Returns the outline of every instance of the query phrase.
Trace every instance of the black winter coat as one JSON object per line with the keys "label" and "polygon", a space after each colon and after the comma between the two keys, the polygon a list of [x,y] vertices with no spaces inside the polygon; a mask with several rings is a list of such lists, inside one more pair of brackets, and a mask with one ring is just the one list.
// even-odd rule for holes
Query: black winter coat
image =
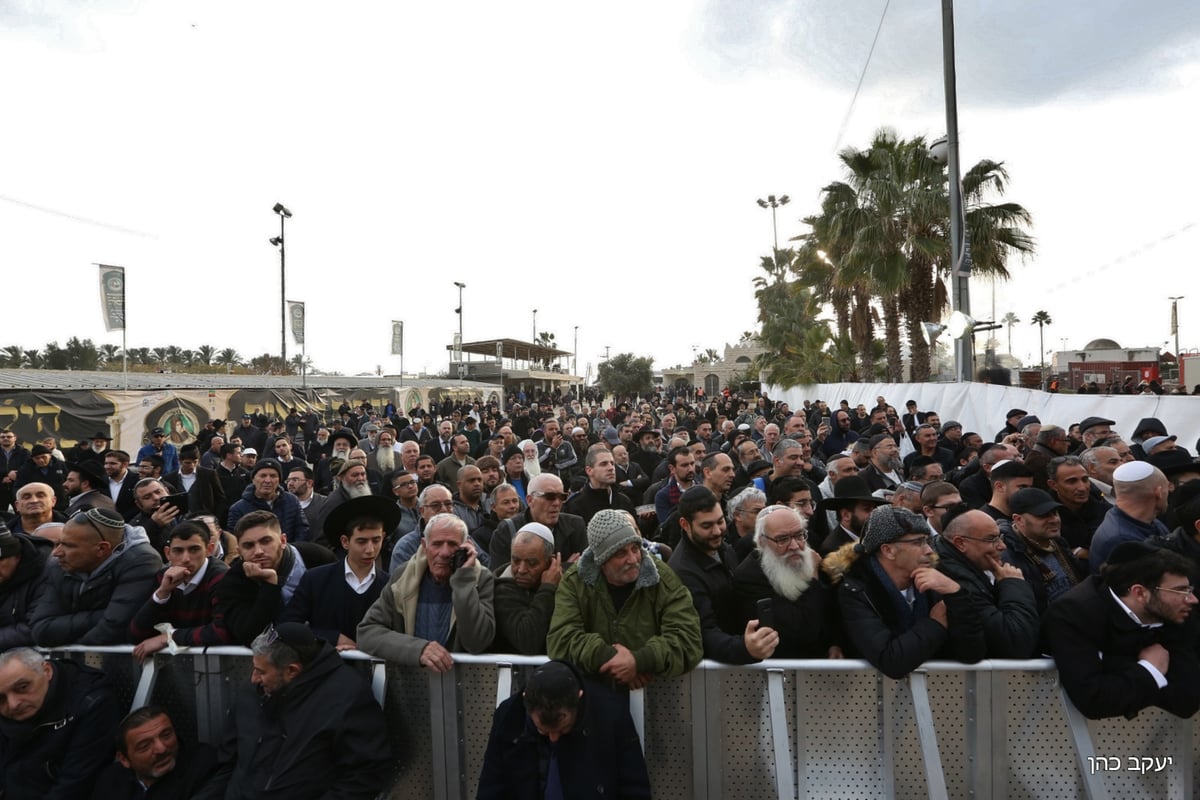
{"label": "black winter coat", "polygon": [[77,800],[90,794],[96,777],[112,761],[114,750],[113,737],[119,717],[117,703],[104,675],[98,671],[69,662],[52,662],[54,671],[43,707],[32,719],[21,722],[0,718],[0,782],[5,800]]}
{"label": "black winter coat", "polygon": [[935,548],[940,558],[938,569],[955,580],[975,603],[982,622],[986,648],[986,657],[993,659],[1026,659],[1036,657],[1040,625],[1036,599],[1033,587],[1024,579],[1011,578],[999,580],[992,584],[984,573],[967,560],[953,545],[942,537],[938,537]]}
{"label": "black winter coat", "polygon": [[772,657],[779,659],[818,659],[827,657],[830,646],[842,643],[835,640],[837,608],[833,591],[817,573],[808,587],[794,602],[776,593],[762,570],[760,553],[754,550],[734,570],[734,591],[739,623],[744,627],[749,620],[759,618],[757,600],[771,598],[771,606],[780,640]]}
{"label": "black winter coat", "polygon": [[[1093,575],[1050,604],[1043,621],[1044,634],[1059,671],[1059,678],[1070,699],[1084,716],[1094,719],[1122,716],[1131,719],[1148,706],[1157,706],[1179,717],[1190,717],[1200,710],[1200,667],[1195,656],[1195,643],[1188,626],[1165,624],[1157,628],[1142,628],[1121,609],[1099,577]],[[1169,652],[1169,668],[1166,674],[1167,685],[1160,690],[1152,674],[1138,663],[1140,650],[1154,643],[1162,644]]]}
{"label": "black winter coat", "polygon": [[[574,728],[555,744],[564,798],[568,800],[595,798],[626,800],[651,797],[649,778],[636,731],[629,713],[627,699],[604,687],[586,681]],[[522,696],[516,695],[504,701],[496,710],[480,777],[477,800],[542,800],[551,747],[548,739],[537,733],[524,708]]]}
{"label": "black winter coat", "polygon": [[15,534],[22,547],[19,563],[12,577],[0,585],[0,651],[22,646],[33,646],[31,623],[33,612],[44,596],[48,586],[43,573],[52,545],[48,540],[39,538],[35,539],[21,534]]}
{"label": "black winter coat", "polygon": [[733,569],[738,565],[730,545],[722,542],[717,561],[701,552],[685,534],[679,540],[668,563],[689,590],[699,618],[703,643],[704,657],[730,664],[747,664],[757,660],[748,653],[744,640],[745,622],[740,620],[734,597]]}
{"label": "black winter coat", "polygon": [[266,699],[251,686],[240,691],[230,712],[226,736],[219,750],[218,767],[212,781],[197,796],[198,800],[222,798],[229,800],[314,800],[327,797],[372,800],[384,789],[394,765],[394,756],[386,734],[386,721],[365,680],[343,661],[334,649],[325,642],[315,658],[285,689]]}
{"label": "black winter coat", "polygon": [[965,590],[944,597],[930,591],[924,594],[930,607],[940,600],[946,603],[948,628],[927,616],[918,619],[910,629],[901,631],[899,617],[887,590],[867,563],[872,556],[863,555],[858,558],[839,582],[837,588],[838,605],[847,639],[846,657],[865,659],[889,677],[899,680],[928,660],[943,659],[975,664],[985,656],[986,648],[981,619],[975,605]]}

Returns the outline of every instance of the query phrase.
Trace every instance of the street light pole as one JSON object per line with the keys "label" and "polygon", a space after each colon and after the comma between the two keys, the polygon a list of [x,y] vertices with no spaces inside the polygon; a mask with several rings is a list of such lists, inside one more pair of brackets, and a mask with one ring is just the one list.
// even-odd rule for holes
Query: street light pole
{"label": "street light pole", "polygon": [[456,312],[459,317],[459,335],[460,343],[463,339],[463,290],[466,286],[466,283],[455,281],[454,284],[458,289],[458,307],[456,308]]}
{"label": "street light pole", "polygon": [[785,205],[790,201],[789,195],[782,195],[778,197],[772,194],[767,196],[767,200],[757,199],[757,204],[762,208],[771,208],[772,214],[773,234],[774,250],[778,251],[778,241],[776,211],[778,207]]}
{"label": "street light pole", "polygon": [[272,209],[280,218],[280,235],[270,241],[279,248],[280,253],[281,285],[280,293],[281,343],[280,355],[281,363],[281,374],[285,373],[287,368],[286,347],[286,255],[285,228],[285,221],[292,216],[292,212],[280,203],[276,203]]}
{"label": "street light pole", "polygon": [[537,310],[536,308],[532,310],[532,318],[533,322],[532,327],[532,336],[531,341],[536,343],[537,339],[537,331],[536,320]]}
{"label": "street light pole", "polygon": [[[965,254],[964,218],[961,191],[957,113],[953,0],[942,0],[943,58],[947,135],[947,160],[949,191],[951,250],[951,309],[970,317],[970,294],[969,287],[970,265]],[[957,382],[971,382],[974,377],[973,363],[974,353],[969,339],[955,340],[956,378]]]}

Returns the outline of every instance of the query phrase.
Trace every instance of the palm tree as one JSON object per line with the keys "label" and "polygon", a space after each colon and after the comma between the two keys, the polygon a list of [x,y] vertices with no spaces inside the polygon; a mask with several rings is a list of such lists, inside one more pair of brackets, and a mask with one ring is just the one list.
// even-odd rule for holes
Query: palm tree
{"label": "palm tree", "polygon": [[232,372],[233,368],[242,364],[242,358],[234,348],[227,348],[220,351],[215,360],[218,365],[225,366],[228,372]]}
{"label": "palm tree", "polygon": [[196,349],[195,354],[195,360],[200,364],[204,366],[211,366],[217,350],[212,346],[205,344]]}
{"label": "palm tree", "polygon": [[45,367],[45,361],[41,353],[38,349],[27,349],[25,352],[25,365],[31,369],[41,369]]}
{"label": "palm tree", "polygon": [[1014,314],[1016,313],[1010,311],[1005,314],[1001,321],[1008,328],[1008,354],[1012,355],[1013,350],[1012,345],[1012,329],[1014,325],[1019,323],[1022,321]]}
{"label": "palm tree", "polygon": [[1044,326],[1052,324],[1052,320],[1048,312],[1039,309],[1033,316],[1031,320],[1031,324],[1036,324],[1039,328],[1039,351],[1041,355],[1041,379],[1042,387],[1044,390],[1046,383],[1045,351],[1044,348]]}
{"label": "palm tree", "polygon": [[3,347],[0,356],[0,364],[8,368],[19,369],[26,363],[26,355],[24,350],[21,346],[15,345]]}
{"label": "palm tree", "polygon": [[832,359],[827,349],[833,338],[827,323],[818,319],[821,312],[821,301],[814,290],[800,281],[788,280],[794,275],[797,250],[775,250],[774,258],[764,257],[761,266],[767,275],[754,278],[761,328],[759,339],[767,350],[758,360],[757,365],[769,382],[787,386],[822,382],[839,378],[837,365],[846,359]]}
{"label": "palm tree", "polygon": [[[888,380],[901,379],[901,324],[905,326],[910,355],[910,380],[928,379],[931,353],[921,334],[921,322],[938,318],[949,296],[942,278],[950,271],[947,175],[931,157],[923,137],[901,140],[889,129],[880,129],[867,149],[846,148],[840,155],[847,179],[829,184],[822,191],[822,214],[804,219],[813,229],[801,239],[825,252],[835,271],[831,281],[812,271],[819,296],[834,307],[840,336],[852,325],[859,329],[850,333],[862,359],[867,358],[873,330],[871,300],[882,308]],[[1031,253],[1034,242],[1021,226],[1031,222],[1027,211],[1015,203],[992,205],[984,201],[986,196],[1005,191],[1008,177],[1001,163],[985,160],[973,166],[962,180],[966,223],[976,273],[1008,277],[1005,266],[1010,255]],[[833,296],[830,285],[848,291],[855,302]]]}
{"label": "palm tree", "polygon": [[116,361],[121,355],[119,346],[113,344],[107,343],[99,346],[98,349],[99,360],[102,365],[107,365]]}

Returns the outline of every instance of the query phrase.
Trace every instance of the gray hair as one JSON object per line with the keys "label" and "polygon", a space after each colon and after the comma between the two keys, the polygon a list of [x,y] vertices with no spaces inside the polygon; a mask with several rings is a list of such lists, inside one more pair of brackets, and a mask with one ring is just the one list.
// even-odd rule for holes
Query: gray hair
{"label": "gray hair", "polygon": [[590,446],[587,451],[585,458],[585,467],[594,467],[596,462],[601,455],[608,454],[611,452],[606,445],[598,443]]}
{"label": "gray hair", "polygon": [[542,473],[530,479],[527,489],[527,493],[545,491],[545,485],[551,483],[555,483],[560,487],[562,487],[561,479],[556,475],[549,473]]}
{"label": "gray hair", "polygon": [[745,505],[751,501],[755,500],[759,500],[766,504],[766,495],[760,490],[754,486],[750,486],[740,491],[729,500],[727,504],[728,519],[732,521],[736,513],[742,510]]}
{"label": "gray hair", "polygon": [[807,519],[797,510],[785,505],[777,504],[764,507],[758,514],[755,521],[754,538],[755,544],[757,547],[766,533],[766,523],[767,519],[771,514],[782,511],[787,512],[794,516],[799,522],[801,526],[801,531],[807,531],[808,527]]}
{"label": "gray hair", "polygon": [[803,447],[800,443],[794,439],[788,438],[784,438],[779,441],[772,450],[773,457],[778,458],[782,456],[789,449]]}
{"label": "gray hair", "polygon": [[468,529],[466,523],[456,515],[452,513],[439,513],[428,520],[424,529],[426,538],[436,527],[445,527],[452,528],[459,533],[461,543],[465,542],[468,535]]}
{"label": "gray hair", "polygon": [[283,641],[277,638],[273,630],[267,630],[257,636],[252,642],[250,648],[254,656],[265,657],[272,666],[279,669],[295,663],[302,663],[300,655],[296,650]]}
{"label": "gray hair", "polygon": [[18,661],[30,669],[39,669],[46,661],[45,656],[32,648],[28,647],[19,647],[0,652],[0,668],[2,668],[12,661]]}
{"label": "gray hair", "polygon": [[511,484],[505,483],[503,482],[494,487],[490,494],[490,497],[493,503],[498,500],[500,495],[509,492],[517,493],[516,487]]}
{"label": "gray hair", "polygon": [[[435,489],[442,489],[448,492],[450,492],[449,488],[439,483],[436,482],[422,490],[418,498],[418,505],[424,507],[426,504],[430,490]],[[453,494],[451,492],[451,498],[453,498]]]}

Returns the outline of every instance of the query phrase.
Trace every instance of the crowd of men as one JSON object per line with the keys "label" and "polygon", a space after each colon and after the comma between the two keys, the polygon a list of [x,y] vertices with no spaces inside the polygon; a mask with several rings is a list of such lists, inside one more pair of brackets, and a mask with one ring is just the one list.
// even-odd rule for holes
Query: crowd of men
{"label": "crowd of men", "polygon": [[[253,648],[257,691],[231,712],[229,736],[219,751],[190,753],[178,780],[220,777],[214,797],[282,796],[356,770],[366,797],[389,777],[387,745],[361,738],[378,710],[356,673],[342,668],[336,651],[356,649],[401,665],[448,671],[457,652],[544,654],[565,664],[545,674],[550,689],[497,716],[497,731],[525,721],[543,738],[569,735],[585,693],[597,698],[586,713],[612,708],[600,699],[685,673],[705,658],[738,665],[770,658],[862,658],[896,679],[931,659],[1020,659],[1052,654],[1070,698],[1089,717],[1132,715],[1151,704],[1185,717],[1200,709],[1200,619],[1190,615],[1200,563],[1200,465],[1158,419],[1145,419],[1124,437],[1107,418],[1043,421],[1015,407],[988,439],[909,401],[902,416],[881,397],[874,408],[808,402],[796,410],[762,396],[698,404],[655,397],[626,403],[510,402],[504,412],[481,403],[406,411],[344,406],[326,426],[311,412],[273,421],[247,413],[239,425],[211,419],[196,442],[176,448],[155,428],[134,461],[101,432],[61,454],[50,440],[25,450],[10,431],[0,432],[1,510],[13,509],[0,538],[0,749],[6,791],[23,777],[17,741],[63,711],[62,704],[105,689],[102,677],[43,659],[32,646],[133,644],[140,660],[183,647],[236,644]],[[171,721],[152,709],[120,728],[133,750],[89,761],[90,777],[150,786],[134,752],[144,733],[162,762],[183,763],[164,741]],[[335,691],[343,723],[334,750],[321,737]],[[311,735],[313,751],[278,741],[298,725]],[[115,712],[94,723],[116,736]],[[43,695],[22,705],[23,691]]]}

